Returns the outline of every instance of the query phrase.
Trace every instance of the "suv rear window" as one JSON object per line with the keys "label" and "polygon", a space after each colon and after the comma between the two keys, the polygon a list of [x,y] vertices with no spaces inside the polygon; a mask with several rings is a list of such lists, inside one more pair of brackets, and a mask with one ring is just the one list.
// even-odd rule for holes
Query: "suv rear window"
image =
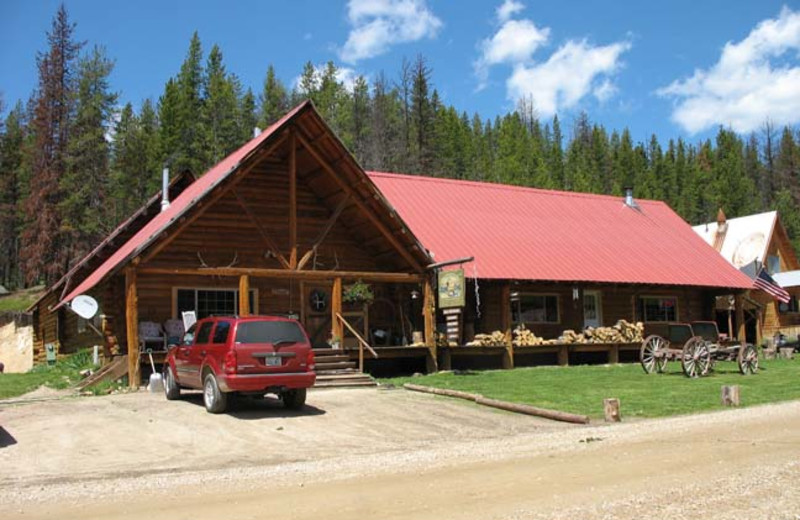
{"label": "suv rear window", "polygon": [[296,322],[284,321],[251,321],[238,324],[235,342],[239,344],[260,343],[297,342],[305,342],[306,339],[302,331]]}

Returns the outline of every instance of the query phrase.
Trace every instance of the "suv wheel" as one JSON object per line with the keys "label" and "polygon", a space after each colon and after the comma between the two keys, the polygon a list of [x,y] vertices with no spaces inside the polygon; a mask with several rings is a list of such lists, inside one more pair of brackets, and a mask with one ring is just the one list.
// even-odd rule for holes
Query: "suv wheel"
{"label": "suv wheel", "polygon": [[181,392],[180,388],[175,379],[174,375],[170,366],[166,365],[164,372],[164,388],[167,401],[168,400],[176,400],[180,398]]}
{"label": "suv wheel", "polygon": [[282,393],[282,400],[285,407],[291,410],[299,410],[304,406],[306,399],[307,391],[304,387],[299,389],[287,390]]}
{"label": "suv wheel", "polygon": [[227,407],[227,395],[220,390],[215,377],[211,372],[205,376],[203,390],[204,402],[207,412],[216,414],[224,412]]}

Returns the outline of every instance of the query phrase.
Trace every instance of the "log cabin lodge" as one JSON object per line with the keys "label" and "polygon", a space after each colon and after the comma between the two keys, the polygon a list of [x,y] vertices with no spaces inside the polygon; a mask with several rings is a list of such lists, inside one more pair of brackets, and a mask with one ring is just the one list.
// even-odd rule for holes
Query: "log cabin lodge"
{"label": "log cabin lodge", "polygon": [[[540,337],[557,338],[564,330],[613,324],[617,321],[685,321],[714,318],[716,296],[734,295],[734,335],[744,335],[743,301],[753,282],[712,249],[664,202],[526,188],[477,182],[364,171],[319,115],[310,101],[305,101],[197,179],[186,171],[174,177],[166,188],[168,202],[159,193],[86,256],[32,306],[35,361],[44,362],[46,346],[62,354],[100,343],[106,357],[126,355],[130,383],[139,384],[145,348],[159,353],[167,344],[165,324],[178,322],[183,311],[195,311],[198,317],[214,314],[290,314],[302,321],[316,349],[338,342],[342,353],[371,373],[427,371],[453,367],[511,367],[521,364],[637,360],[639,344],[605,344],[565,345],[472,347],[462,346],[478,332],[508,331],[521,322]],[[466,281],[457,345],[437,344],[435,331],[445,329],[446,312],[437,308],[436,274],[463,265]],[[69,310],[69,302],[84,293],[99,301],[99,316],[87,322]],[[374,297],[369,304],[346,302],[347,288],[359,281],[369,285]],[[146,323],[161,331],[148,331]]]}

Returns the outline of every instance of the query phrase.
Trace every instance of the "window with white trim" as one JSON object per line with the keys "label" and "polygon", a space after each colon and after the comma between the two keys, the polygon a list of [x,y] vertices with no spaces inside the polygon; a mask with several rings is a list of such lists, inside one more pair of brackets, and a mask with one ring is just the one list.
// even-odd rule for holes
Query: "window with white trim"
{"label": "window with white trim", "polygon": [[798,301],[798,297],[794,295],[791,295],[789,303],[779,302],[778,306],[780,314],[791,313],[800,313],[800,305]]}
{"label": "window with white trim", "polygon": [[511,302],[512,321],[517,323],[545,324],[550,323],[560,323],[559,304],[559,295],[537,294],[512,293]]}
{"label": "window with white trim", "polygon": [[[230,316],[239,314],[239,290],[233,289],[176,288],[175,292],[176,310],[176,316],[180,316],[183,311],[195,311],[198,320],[209,316]],[[252,312],[257,313],[257,294],[255,289],[249,289],[249,305]]]}
{"label": "window with white trim", "polygon": [[677,321],[678,317],[677,297],[642,297],[640,300],[640,314],[643,322],[664,322]]}

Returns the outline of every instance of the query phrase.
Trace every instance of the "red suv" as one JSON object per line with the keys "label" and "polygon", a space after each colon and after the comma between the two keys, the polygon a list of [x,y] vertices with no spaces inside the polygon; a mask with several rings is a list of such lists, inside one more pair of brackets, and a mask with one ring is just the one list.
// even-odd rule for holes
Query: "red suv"
{"label": "red suv", "polygon": [[182,343],[169,349],[164,367],[164,383],[166,398],[171,401],[180,398],[181,388],[203,389],[205,409],[211,413],[223,413],[227,407],[229,394],[252,395],[278,394],[288,409],[301,409],[305,402],[307,389],[315,384],[314,357],[308,337],[298,321],[282,317],[264,316],[247,317],[212,317],[201,319],[189,329]]}

